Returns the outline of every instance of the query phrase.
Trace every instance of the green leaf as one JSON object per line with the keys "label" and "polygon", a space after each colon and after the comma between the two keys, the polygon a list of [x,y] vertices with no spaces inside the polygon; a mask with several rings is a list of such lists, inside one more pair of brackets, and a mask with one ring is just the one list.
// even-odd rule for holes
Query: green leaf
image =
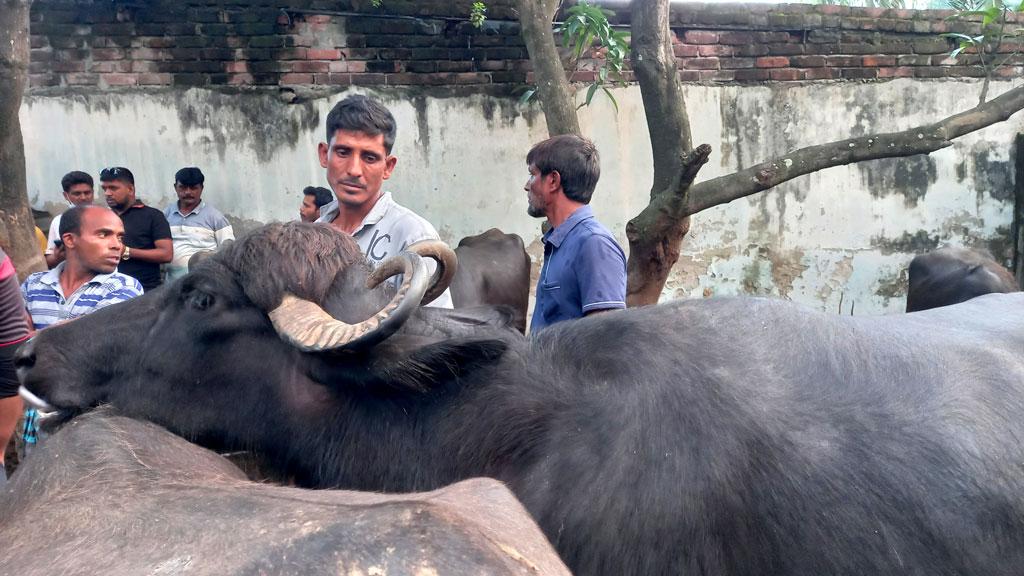
{"label": "green leaf", "polygon": [[600,86],[597,82],[591,84],[588,89],[586,97],[585,102],[577,106],[577,109],[590,105],[594,94]]}
{"label": "green leaf", "polygon": [[617,102],[615,98],[609,89],[605,87],[602,87],[604,92],[611,101],[615,110],[615,113],[618,114],[619,110]]}
{"label": "green leaf", "polygon": [[992,6],[984,11],[983,14],[984,14],[982,22],[983,27],[988,26],[999,19],[1002,13],[1002,10],[994,6]]}
{"label": "green leaf", "polygon": [[527,88],[524,92],[520,97],[519,102],[520,105],[524,105],[528,103],[532,98],[535,94],[537,90],[536,88]]}
{"label": "green leaf", "polygon": [[972,44],[976,42],[975,38],[964,34],[958,33],[944,33],[940,36],[958,39],[962,42],[968,42]]}
{"label": "green leaf", "polygon": [[950,57],[955,59],[965,48],[965,46],[961,46],[954,50],[950,53]]}

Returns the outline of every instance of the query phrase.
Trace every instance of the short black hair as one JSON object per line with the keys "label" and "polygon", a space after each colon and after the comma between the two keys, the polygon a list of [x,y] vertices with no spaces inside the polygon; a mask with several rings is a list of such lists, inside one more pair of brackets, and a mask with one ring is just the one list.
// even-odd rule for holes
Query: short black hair
{"label": "short black hair", "polygon": [[323,187],[307,186],[303,191],[303,195],[313,196],[315,205],[319,208],[329,203],[333,200],[333,195],[331,191]]}
{"label": "short black hair", "polygon": [[88,184],[91,188],[94,187],[94,181],[90,174],[80,171],[73,171],[64,175],[61,180],[61,184],[64,192],[68,192],[72,186],[79,184]]}
{"label": "short black hair", "polygon": [[351,95],[336,103],[329,113],[326,120],[326,139],[329,145],[332,138],[338,130],[361,132],[370,136],[384,134],[384,148],[389,155],[395,141],[397,129],[395,119],[388,109],[376,100],[363,95]]}
{"label": "short black hair", "polygon": [[201,170],[197,167],[184,167],[177,171],[175,175],[175,183],[188,187],[203,185],[205,178]]}
{"label": "short black hair", "polygon": [[588,205],[600,176],[600,159],[597,149],[589,139],[573,134],[565,134],[550,138],[535,145],[527,154],[527,165],[533,165],[543,176],[555,171],[559,173],[562,188],[565,196],[574,201]]}
{"label": "short black hair", "polygon": [[62,213],[58,230],[60,238],[67,233],[72,233],[77,235],[81,233],[81,219],[84,211],[93,206],[74,206]]}
{"label": "short black hair", "polygon": [[134,177],[131,171],[124,167],[110,167],[103,169],[100,173],[100,181],[120,180],[128,183],[134,186]]}

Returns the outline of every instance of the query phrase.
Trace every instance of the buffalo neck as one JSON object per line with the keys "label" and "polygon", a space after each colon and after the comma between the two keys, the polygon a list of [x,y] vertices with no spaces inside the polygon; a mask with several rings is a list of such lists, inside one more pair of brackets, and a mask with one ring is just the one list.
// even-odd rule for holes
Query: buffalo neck
{"label": "buffalo neck", "polygon": [[[508,481],[530,466],[536,443],[522,442],[523,437],[541,439],[558,404],[554,390],[529,375],[519,348],[507,352],[501,361],[465,375],[445,379],[426,391],[411,391],[379,381],[373,387],[313,384],[318,407],[283,416],[280,425],[267,428],[270,460],[307,486],[394,492],[429,490],[469,477],[488,476]],[[509,379],[511,374],[528,375],[524,378]]]}

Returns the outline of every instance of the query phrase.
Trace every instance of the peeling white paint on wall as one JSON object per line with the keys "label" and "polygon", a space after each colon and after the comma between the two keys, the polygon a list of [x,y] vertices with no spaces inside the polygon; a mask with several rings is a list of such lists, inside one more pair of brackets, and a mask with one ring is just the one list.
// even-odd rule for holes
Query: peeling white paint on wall
{"label": "peeling white paint on wall", "polygon": [[[1005,257],[1013,208],[1012,142],[1022,123],[1016,118],[957,140],[954,146],[926,157],[886,160],[825,170],[696,215],[681,258],[663,292],[665,298],[716,296],[752,293],[790,298],[829,311],[862,315],[902,311],[906,263],[921,246],[950,243],[998,248],[996,257]],[[295,219],[304,186],[326,184],[316,153],[327,112],[343,93],[289,106],[272,93],[211,91],[193,89],[91,93],[66,90],[31,92],[22,106],[30,198],[36,208],[63,210],[59,180],[69,170],[82,169],[96,176],[102,167],[124,164],[135,172],[140,197],[161,209],[173,201],[172,176],[180,166],[200,165],[207,177],[205,198],[225,212],[243,230],[267,221]],[[495,227],[522,235],[536,261],[541,257],[539,222],[525,214],[526,151],[547,134],[538,107],[520,108],[514,98],[397,89],[369,92],[383,99],[398,119],[397,168],[387,187],[399,201],[430,219],[448,242]],[[694,144],[709,143],[715,150],[700,179],[723,175],[801,147],[881,131],[894,133],[971,108],[981,85],[975,82],[897,80],[883,83],[825,83],[686,87]],[[595,98],[595,106],[581,110],[581,125],[602,153],[602,176],[592,206],[625,247],[625,223],[647,204],[652,175],[650,144],[639,91],[632,87],[617,90],[618,114],[607,99]],[[1010,86],[997,83],[995,95]]]}

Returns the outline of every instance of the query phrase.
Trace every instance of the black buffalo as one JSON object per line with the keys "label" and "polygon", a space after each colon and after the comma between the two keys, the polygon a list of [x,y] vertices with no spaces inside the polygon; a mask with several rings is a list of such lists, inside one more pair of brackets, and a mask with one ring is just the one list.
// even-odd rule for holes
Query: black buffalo
{"label": "black buffalo", "polygon": [[461,308],[485,305],[506,305],[514,311],[514,324],[520,332],[525,332],[530,285],[530,273],[531,263],[521,238],[514,234],[506,234],[497,229],[491,229],[478,235],[463,238],[455,249],[458,260],[458,267],[450,286],[454,307]]}
{"label": "black buffalo", "polygon": [[305,575],[366,574],[569,575],[567,570],[525,510],[505,487],[491,479],[467,480],[434,492],[403,495],[385,495],[343,491],[311,491],[249,482],[239,469],[215,454],[187,442],[154,425],[98,411],[80,417],[54,435],[20,469],[0,495],[0,573],[23,576],[59,574],[186,574],[197,575],[288,574]]}
{"label": "black buffalo", "polygon": [[988,252],[956,247],[945,247],[913,258],[908,269],[908,290],[906,312],[912,312],[956,304],[985,294],[1016,292],[1020,289],[1012,273],[995,261]]}
{"label": "black buffalo", "polygon": [[[444,283],[426,284],[420,256],[405,254],[370,274],[353,241],[322,226],[290,224],[260,228],[166,288],[39,333],[17,359],[27,396],[66,415],[104,402],[212,446],[254,447],[303,485],[398,492],[434,489],[473,476],[491,476],[510,486],[575,574],[833,575],[898,574],[1017,575],[1024,564],[1024,362],[1024,294],[990,295],[953,307],[894,317],[854,318],[823,314],[782,300],[718,299],[678,302],[563,322],[529,338],[462,313],[412,306],[426,290],[435,295]],[[383,275],[402,270],[406,280],[396,296],[378,287]]]}

